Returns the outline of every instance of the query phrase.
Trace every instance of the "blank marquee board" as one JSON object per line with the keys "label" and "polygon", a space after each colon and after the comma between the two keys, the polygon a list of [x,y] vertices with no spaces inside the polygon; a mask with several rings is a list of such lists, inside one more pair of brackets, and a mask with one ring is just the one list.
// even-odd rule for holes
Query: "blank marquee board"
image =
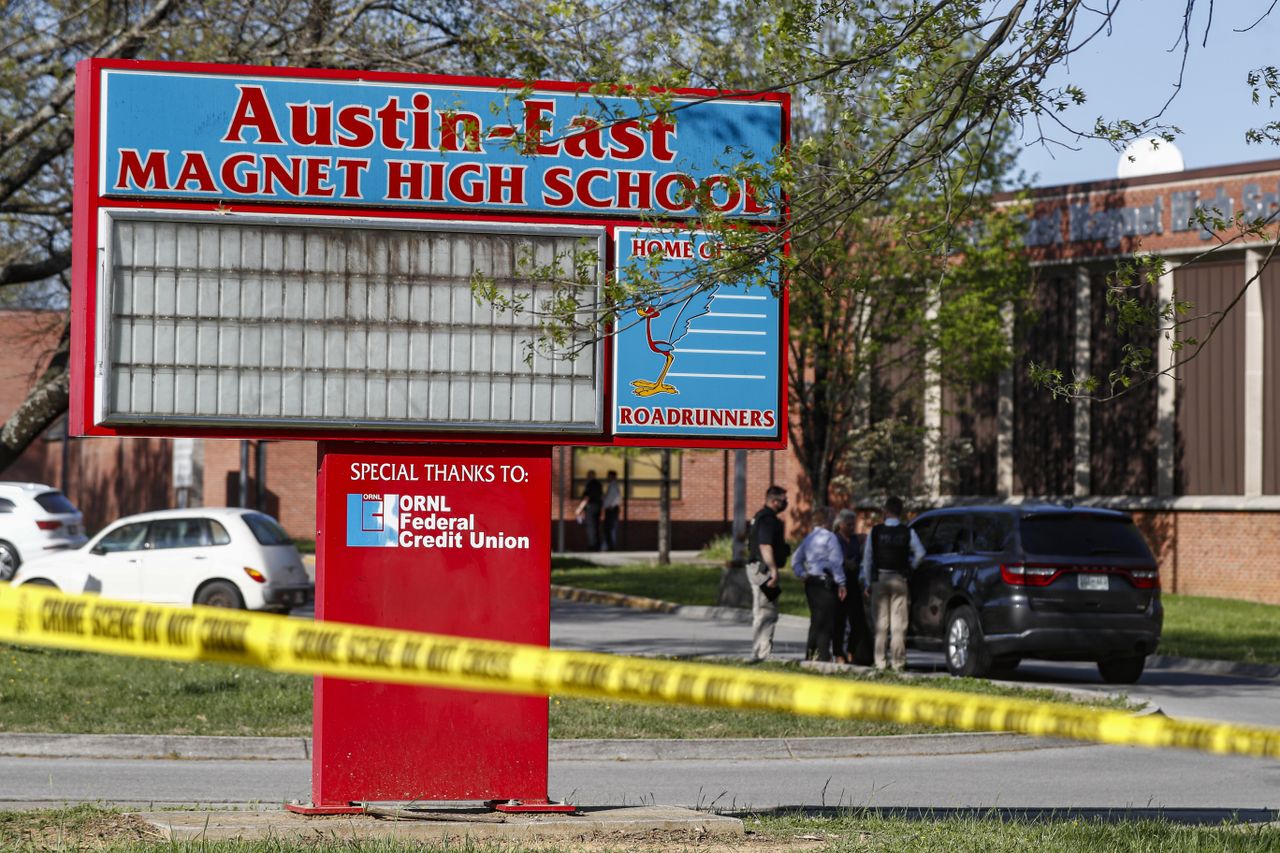
{"label": "blank marquee board", "polygon": [[539,335],[532,315],[501,310],[471,294],[473,275],[492,280],[502,298],[537,303],[551,287],[521,273],[521,257],[542,268],[557,262],[571,266],[585,250],[603,258],[601,229],[564,226],[489,226],[479,223],[334,222],[317,217],[236,216],[115,211],[104,213],[101,230],[103,266],[97,302],[112,309],[101,314],[95,361],[99,376],[94,420],[105,425],[146,424],[447,429],[600,432],[602,417],[599,346],[590,338],[574,342],[576,358],[551,358],[525,344]]}

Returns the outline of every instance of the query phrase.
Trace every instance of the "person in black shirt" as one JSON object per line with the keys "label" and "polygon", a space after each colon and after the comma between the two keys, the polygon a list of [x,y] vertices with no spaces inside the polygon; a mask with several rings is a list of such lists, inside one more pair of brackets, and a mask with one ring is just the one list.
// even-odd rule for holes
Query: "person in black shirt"
{"label": "person in black shirt", "polygon": [[747,575],[752,588],[753,614],[753,640],[752,651],[753,661],[767,660],[772,651],[774,633],[778,617],[777,597],[780,593],[779,572],[786,563],[790,550],[785,538],[785,525],[777,515],[788,507],[786,490],[773,484],[766,492],[764,507],[753,517],[748,538],[749,549]]}
{"label": "person in black shirt", "polygon": [[845,559],[845,571],[850,590],[836,616],[836,624],[833,631],[833,653],[838,661],[869,666],[873,660],[873,646],[874,640],[862,595],[857,593],[864,542],[864,538],[856,533],[857,523],[857,513],[850,509],[844,509],[838,513],[834,528],[840,540]]}
{"label": "person in black shirt", "polygon": [[589,550],[594,551],[598,550],[600,546],[600,524],[603,501],[603,486],[596,476],[595,470],[588,470],[583,495],[583,499],[578,511],[586,530]]}

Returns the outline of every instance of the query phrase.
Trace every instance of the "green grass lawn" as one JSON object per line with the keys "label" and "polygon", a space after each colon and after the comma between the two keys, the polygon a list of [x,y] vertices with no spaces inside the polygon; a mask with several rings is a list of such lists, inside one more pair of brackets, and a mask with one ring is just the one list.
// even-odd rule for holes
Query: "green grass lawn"
{"label": "green grass lawn", "polygon": [[[1275,664],[1280,664],[1280,606],[1224,599],[1166,594],[1162,597],[1166,612],[1159,653],[1174,656]],[[642,595],[686,604],[711,605],[716,602],[721,568],[713,566],[694,565],[601,567],[579,561],[553,560],[552,581],[558,584]],[[808,616],[802,586],[784,569],[782,596],[779,601],[782,613]]]}
{"label": "green grass lawn", "polygon": [[1165,609],[1165,621],[1159,652],[1166,655],[1274,664],[1280,664],[1280,606],[1245,601],[1167,594],[1162,597]]}
{"label": "green grass lawn", "polygon": [[447,842],[346,838],[317,829],[315,837],[300,842],[283,837],[259,841],[224,841],[158,842],[145,822],[123,811],[83,806],[65,809],[0,812],[0,850],[33,853],[56,850],[93,850],[108,853],[149,853],[154,850],[181,853],[414,853],[421,851],[470,851],[474,853],[508,853],[572,851],[695,850],[717,853],[744,850],[766,853],[795,850],[925,853],[1018,853],[1029,849],[1042,853],[1158,853],[1175,850],[1221,853],[1280,849],[1280,827],[1260,825],[1185,826],[1161,820],[1103,822],[1065,817],[1036,820],[1001,817],[957,817],[916,820],[851,810],[828,816],[747,813],[739,815],[750,834],[744,838],[713,838],[690,833],[662,833],[641,837],[588,837],[578,840],[523,843],[518,841],[487,842],[452,839]]}
{"label": "green grass lawn", "polygon": [[[171,663],[89,653],[0,645],[0,731],[16,732],[279,736],[306,736],[311,733],[312,685],[311,678],[217,664]],[[551,738],[742,738],[879,735],[931,731],[923,727],[864,721],[844,721],[792,716],[781,713],[610,702],[553,695],[550,707]],[[948,689],[1041,699],[1057,698],[1051,691],[1029,690],[976,680],[945,680],[937,684]],[[799,664],[770,663],[768,669],[801,672]],[[877,677],[850,673],[830,677]]]}

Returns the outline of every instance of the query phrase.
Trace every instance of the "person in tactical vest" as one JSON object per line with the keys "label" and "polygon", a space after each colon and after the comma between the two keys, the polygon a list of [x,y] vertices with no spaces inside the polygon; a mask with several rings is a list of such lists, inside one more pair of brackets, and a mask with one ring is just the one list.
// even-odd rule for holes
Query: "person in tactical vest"
{"label": "person in tactical vest", "polygon": [[905,642],[909,610],[908,574],[924,559],[925,551],[916,533],[901,523],[903,504],[898,497],[889,497],[884,506],[884,520],[873,528],[867,539],[863,556],[861,579],[864,587],[864,597],[871,603],[875,627],[874,664],[877,669],[885,669],[887,664],[897,671],[905,668]]}
{"label": "person in tactical vest", "polygon": [[749,548],[747,574],[752,589],[753,635],[752,655],[754,661],[762,661],[768,658],[772,650],[774,633],[778,617],[777,599],[780,594],[779,571],[786,563],[791,549],[785,539],[785,525],[777,515],[788,507],[786,489],[772,484],[766,491],[765,506],[753,517],[748,537]]}

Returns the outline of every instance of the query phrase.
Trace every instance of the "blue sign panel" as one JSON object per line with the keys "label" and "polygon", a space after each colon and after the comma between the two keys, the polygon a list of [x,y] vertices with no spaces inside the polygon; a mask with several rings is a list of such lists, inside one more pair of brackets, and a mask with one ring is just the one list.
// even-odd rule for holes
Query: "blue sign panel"
{"label": "blue sign panel", "polygon": [[783,106],[774,100],[678,100],[668,120],[647,120],[634,100],[560,91],[516,92],[490,87],[262,76],[258,77],[112,69],[103,71],[99,194],[112,197],[357,205],[387,208],[430,208],[675,216],[694,216],[692,196],[701,193],[728,216],[775,220],[782,214],[769,201],[770,192],[731,172],[747,157],[764,162],[776,152],[783,130]]}
{"label": "blue sign panel", "polygon": [[[615,337],[614,432],[619,435],[707,437],[776,438],[782,429],[779,400],[782,337],[780,300],[767,288],[742,284],[722,284],[692,293],[677,291],[631,310],[619,319]],[[711,234],[621,228],[616,233],[616,257],[619,271],[640,266],[659,276],[665,291],[694,275],[698,264],[714,256],[718,243]],[[778,285],[777,265],[770,272],[770,281]]]}
{"label": "blue sign panel", "polygon": [[399,520],[399,509],[398,494],[359,494],[347,493],[347,530],[346,543],[348,547],[394,547],[398,546]]}

